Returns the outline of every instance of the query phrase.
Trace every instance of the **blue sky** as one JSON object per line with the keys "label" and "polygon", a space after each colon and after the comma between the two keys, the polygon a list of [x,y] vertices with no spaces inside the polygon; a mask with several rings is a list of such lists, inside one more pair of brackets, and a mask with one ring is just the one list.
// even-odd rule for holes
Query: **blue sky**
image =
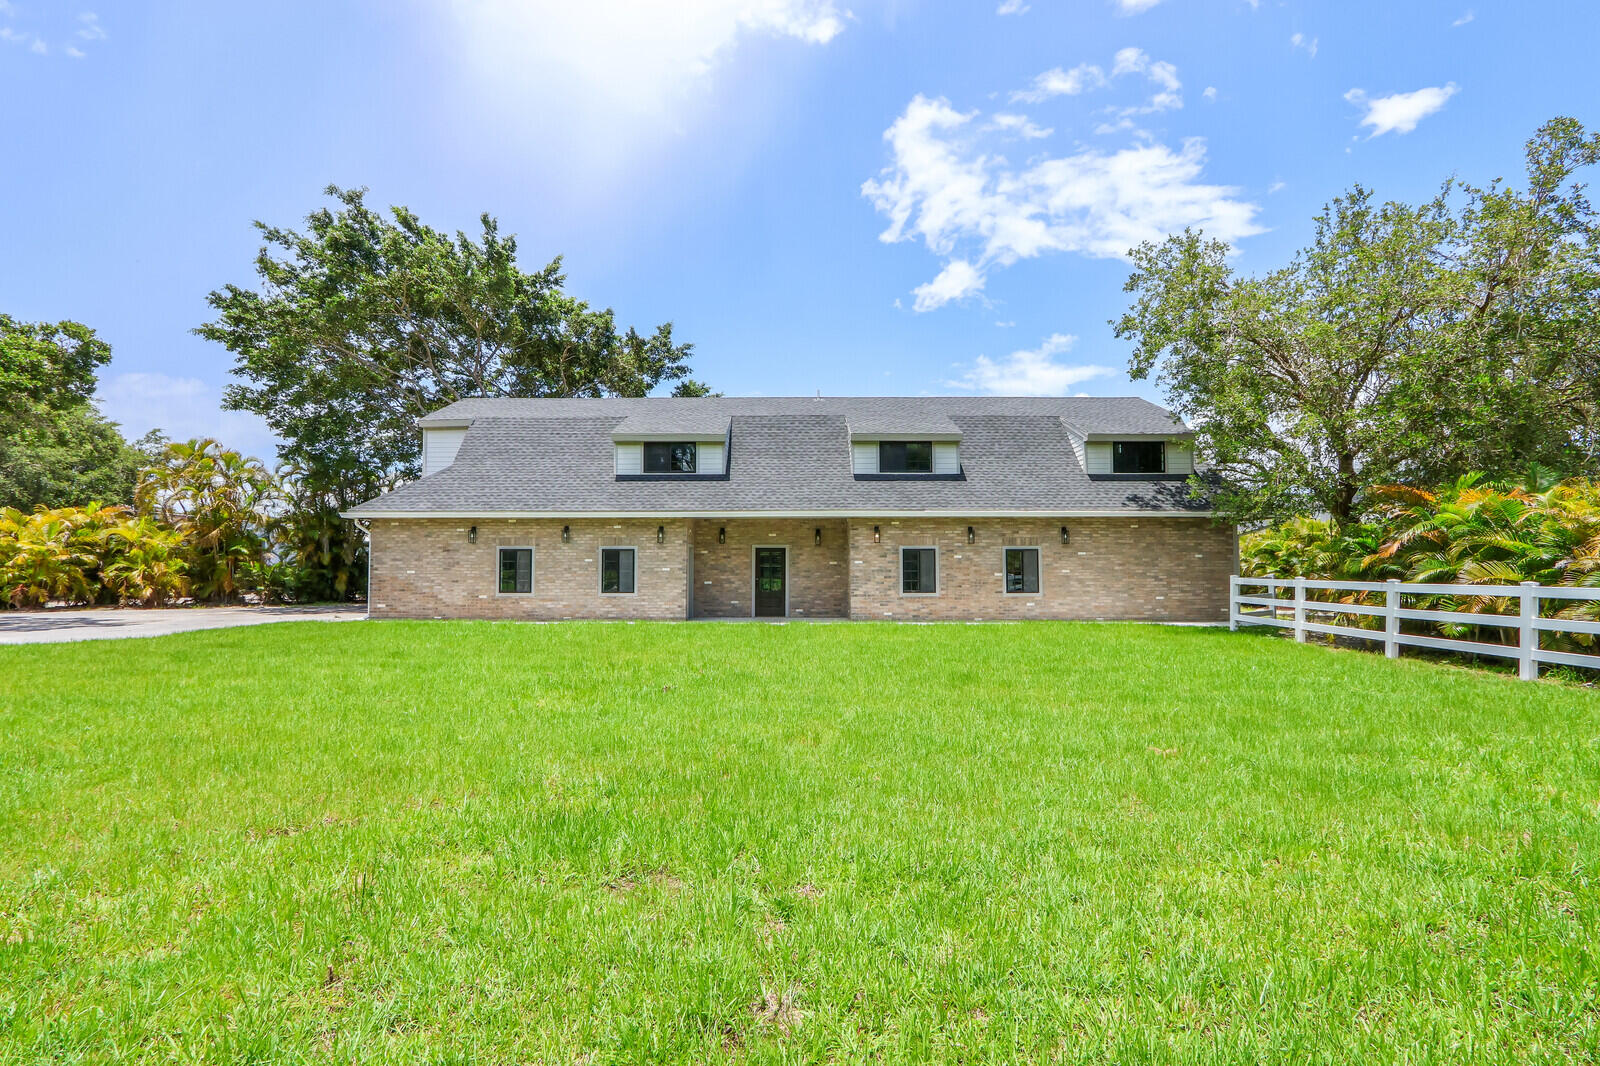
{"label": "blue sky", "polygon": [[206,292],[227,282],[252,284],[253,218],[292,225],[320,204],[326,183],[369,187],[372,202],[408,204],[435,226],[472,228],[485,210],[518,236],[526,267],[565,255],[570,291],[645,329],[668,319],[695,348],[695,375],[727,394],[1159,393],[1125,377],[1127,350],[1106,323],[1123,310],[1127,245],[1192,223],[1235,242],[1241,269],[1270,269],[1306,240],[1317,206],[1356,180],[1391,198],[1425,198],[1451,173],[1474,182],[1519,174],[1522,141],[1557,113],[1600,124],[1591,50],[1600,33],[1600,5],[1586,1],[986,0],[955,4],[893,0],[587,0],[583,4],[473,0],[245,4],[0,0],[0,109],[8,158],[0,171],[0,310],[27,320],[77,319],[94,326],[116,351],[102,382],[103,406],[132,436],[156,425],[177,436],[212,433],[245,450],[269,453],[273,439],[256,419],[218,409],[232,355],[188,333],[207,317]]}

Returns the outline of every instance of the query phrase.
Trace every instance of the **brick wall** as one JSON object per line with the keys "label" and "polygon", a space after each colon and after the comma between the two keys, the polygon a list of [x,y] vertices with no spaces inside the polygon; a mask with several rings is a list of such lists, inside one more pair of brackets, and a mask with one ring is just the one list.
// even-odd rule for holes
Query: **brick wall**
{"label": "brick wall", "polygon": [[[682,520],[480,520],[476,544],[467,543],[468,520],[376,520],[372,526],[372,615],[379,618],[685,618],[692,572],[695,617],[750,617],[754,545],[785,545],[789,550],[789,600],[791,617],[851,617],[859,619],[996,619],[1051,618],[1223,621],[1227,616],[1227,577],[1234,571],[1237,555],[1234,531],[1202,519],[1140,518],[1067,519],[1072,543],[1060,544],[1060,519]],[[932,596],[900,595],[900,546],[938,547],[939,592]],[[599,594],[599,548],[604,544],[637,548],[637,594],[621,596]],[[534,547],[534,592],[530,595],[497,595],[497,546]],[[1040,594],[1003,593],[1004,547],[1008,545],[1040,547]],[[571,526],[571,543],[561,543],[561,525]],[[656,544],[656,526],[665,526],[665,543]],[[966,544],[967,525],[975,530],[975,544]],[[726,528],[726,543],[717,543],[717,528]],[[814,544],[816,528],[823,529],[823,545]]]}
{"label": "brick wall", "polygon": [[[850,521],[851,618],[864,619],[1007,619],[1040,618],[1226,621],[1229,576],[1234,572],[1237,555],[1234,529],[1202,519],[1141,518],[1066,519],[1071,543],[1061,544],[1061,520],[866,519]],[[931,596],[901,595],[899,547],[937,547],[939,593]],[[1038,596],[1003,593],[1004,546],[1039,546],[1040,590]],[[974,527],[975,544],[967,544],[967,526]],[[874,543],[873,526],[878,526],[882,539]]]}
{"label": "brick wall", "polygon": [[[730,520],[698,519],[693,522],[694,560],[693,564],[695,617],[713,618],[746,618],[752,616],[753,548],[758,545],[787,547],[789,608],[791,618],[846,617],[849,612],[846,522],[822,519]],[[725,543],[718,543],[718,528],[726,529]],[[822,529],[822,545],[816,545],[816,529]]]}
{"label": "brick wall", "polygon": [[[558,619],[571,618],[685,618],[689,523],[682,520],[603,520],[376,520],[372,523],[371,613],[374,618],[434,618]],[[599,547],[612,546],[636,547],[636,594],[630,595],[599,594]],[[533,593],[529,595],[497,595],[498,546],[534,547]],[[561,543],[561,526],[570,525],[571,543]],[[477,543],[468,543],[468,528],[477,525]],[[665,526],[665,543],[656,544],[657,526]]]}

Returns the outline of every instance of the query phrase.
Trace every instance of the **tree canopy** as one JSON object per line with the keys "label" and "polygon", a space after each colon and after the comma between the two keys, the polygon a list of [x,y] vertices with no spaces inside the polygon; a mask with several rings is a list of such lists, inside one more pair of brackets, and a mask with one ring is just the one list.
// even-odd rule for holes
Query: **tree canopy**
{"label": "tree canopy", "polygon": [[56,508],[97,500],[113,504],[131,503],[135,473],[146,456],[124,440],[116,425],[103,417],[92,402],[98,369],[111,360],[111,348],[89,328],[76,322],[24,323],[0,313],[0,506],[30,511],[37,507]]}
{"label": "tree canopy", "polygon": [[309,215],[305,233],[256,222],[265,243],[255,261],[260,291],[230,285],[209,295],[216,318],[196,331],[233,351],[240,383],[228,387],[225,406],[260,414],[285,442],[280,454],[342,507],[370,495],[382,484],[421,472],[416,418],[465,396],[638,396],[671,382],[679,395],[701,395],[706,389],[689,378],[690,345],[674,342],[670,322],[647,335],[617,326],[611,309],[599,310],[566,293],[559,257],[532,274],[518,267],[516,237],[501,235],[495,218],[483,214],[479,236],[435,230],[402,205],[383,213],[366,206],[363,191],[329,187],[335,205]]}
{"label": "tree canopy", "polygon": [[1117,335],[1135,343],[1129,370],[1137,380],[1156,373],[1172,409],[1192,423],[1221,487],[1213,487],[1220,511],[1238,520],[1283,518],[1296,513],[1323,512],[1341,526],[1361,514],[1369,488],[1393,481],[1438,482],[1474,469],[1505,476],[1535,461],[1573,473],[1593,472],[1600,447],[1600,229],[1576,173],[1600,160],[1600,139],[1569,118],[1547,122],[1526,145],[1527,183],[1520,190],[1498,179],[1483,188],[1450,180],[1425,204],[1380,203],[1360,185],[1331,201],[1316,219],[1312,243],[1279,270],[1245,278],[1234,271],[1228,245],[1191,231],[1133,250],[1134,272],[1125,286],[1135,303],[1115,325]]}

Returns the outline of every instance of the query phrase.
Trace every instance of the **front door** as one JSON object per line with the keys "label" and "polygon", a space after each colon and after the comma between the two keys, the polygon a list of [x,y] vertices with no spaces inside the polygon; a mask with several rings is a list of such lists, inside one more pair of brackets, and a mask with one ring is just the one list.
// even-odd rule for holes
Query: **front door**
{"label": "front door", "polygon": [[755,587],[754,602],[754,613],[756,617],[786,617],[786,549],[781,547],[757,547],[755,551],[754,568]]}

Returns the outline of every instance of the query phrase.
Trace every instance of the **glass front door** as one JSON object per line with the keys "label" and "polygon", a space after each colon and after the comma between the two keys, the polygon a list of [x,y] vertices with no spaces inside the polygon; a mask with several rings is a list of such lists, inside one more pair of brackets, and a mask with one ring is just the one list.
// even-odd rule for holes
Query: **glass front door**
{"label": "glass front door", "polygon": [[755,550],[754,571],[755,588],[754,603],[754,614],[758,617],[786,617],[786,549],[779,547],[759,547]]}

